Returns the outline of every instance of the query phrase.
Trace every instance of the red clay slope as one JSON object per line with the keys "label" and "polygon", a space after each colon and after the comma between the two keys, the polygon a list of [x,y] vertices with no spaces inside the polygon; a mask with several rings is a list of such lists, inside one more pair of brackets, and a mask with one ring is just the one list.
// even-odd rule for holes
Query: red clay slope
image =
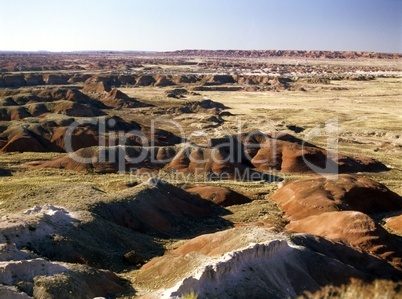
{"label": "red clay slope", "polygon": [[341,174],[340,175],[326,178],[321,176],[316,176],[303,179],[287,184],[273,195],[272,199],[277,202],[289,220],[297,220],[305,218],[312,215],[317,215],[326,212],[345,210],[351,210],[358,211],[369,214],[395,211],[402,210],[402,200],[399,195],[391,191],[383,185],[370,179],[355,175]]}

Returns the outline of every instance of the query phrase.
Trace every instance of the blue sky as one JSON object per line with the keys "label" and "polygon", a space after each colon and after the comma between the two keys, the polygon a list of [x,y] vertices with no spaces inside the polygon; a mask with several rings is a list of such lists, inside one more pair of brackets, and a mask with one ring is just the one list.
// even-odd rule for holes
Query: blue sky
{"label": "blue sky", "polygon": [[284,49],[307,50],[352,50],[402,53],[402,0],[244,0],[240,1],[216,0],[70,0],[0,0],[0,50],[40,50],[61,51],[84,50],[154,50],[158,51],[188,49]]}

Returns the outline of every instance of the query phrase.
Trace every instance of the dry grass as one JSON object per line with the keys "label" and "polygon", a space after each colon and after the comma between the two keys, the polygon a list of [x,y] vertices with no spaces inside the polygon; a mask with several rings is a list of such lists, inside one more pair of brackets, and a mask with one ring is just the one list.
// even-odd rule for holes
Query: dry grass
{"label": "dry grass", "polygon": [[196,299],[198,298],[198,294],[193,291],[192,292],[185,294],[182,296],[180,297],[183,299]]}
{"label": "dry grass", "polygon": [[361,281],[356,279],[352,279],[349,285],[343,285],[339,287],[335,286],[326,286],[319,291],[315,293],[307,293],[298,298],[325,299],[333,298],[352,299],[367,299],[365,298],[376,299],[401,298],[402,294],[402,284],[394,282],[387,280],[376,280],[371,283],[365,283]]}
{"label": "dry grass", "polygon": [[89,202],[98,200],[99,196],[94,196],[103,192],[110,193],[127,188],[130,181],[129,175],[110,174],[106,175],[98,175],[79,173],[56,169],[43,169],[31,171],[20,171],[13,173],[13,176],[5,177],[0,177],[0,212],[13,212],[31,207],[37,205],[49,204],[60,205],[76,210],[84,208]]}
{"label": "dry grass", "polygon": [[284,228],[287,223],[283,218],[283,212],[279,208],[276,203],[270,200],[263,199],[261,200],[255,200],[250,203],[239,205],[235,205],[226,208],[231,212],[231,214],[223,216],[223,218],[237,224],[245,225],[250,223],[260,225],[268,228],[273,231],[280,232],[284,231]]}

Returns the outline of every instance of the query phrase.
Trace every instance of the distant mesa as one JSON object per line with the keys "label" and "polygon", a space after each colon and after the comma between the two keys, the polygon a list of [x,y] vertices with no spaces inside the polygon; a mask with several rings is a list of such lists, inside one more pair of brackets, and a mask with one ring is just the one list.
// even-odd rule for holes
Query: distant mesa
{"label": "distant mesa", "polygon": [[3,78],[3,83],[4,87],[14,87],[25,86],[26,84],[26,82],[23,75],[4,75]]}
{"label": "distant mesa", "polygon": [[135,99],[131,98],[124,93],[119,90],[115,88],[112,88],[105,96],[100,98],[100,102],[101,101],[106,105],[110,107],[131,108],[150,107],[153,105],[146,104],[139,101]]}
{"label": "distant mesa", "polygon": [[107,83],[102,81],[98,82],[93,82],[91,78],[89,78],[85,83],[83,89],[84,92],[95,93],[101,93],[110,92],[111,90],[111,86]]}
{"label": "distant mesa", "polygon": [[[71,73],[61,74],[46,74],[35,73],[27,74],[21,73],[0,75],[0,88],[5,87],[12,88],[43,85],[48,86],[84,85],[84,92],[93,93],[109,92],[113,88],[119,88],[123,86],[138,87],[144,87],[153,86],[162,88],[176,85],[187,86],[194,91],[248,91],[252,92],[265,91],[274,91],[278,92],[287,91],[306,91],[305,87],[312,84],[321,84],[330,85],[331,80],[342,80],[363,81],[374,80],[377,76],[365,74],[350,74],[350,69],[344,68],[338,70],[340,74],[319,74],[314,78],[304,75],[299,78],[294,78],[282,72],[275,74],[263,74],[259,75],[249,74],[217,75],[219,74],[196,74],[164,75],[143,73],[137,74],[106,75],[82,74]],[[299,71],[310,73],[312,69],[303,69]],[[332,87],[332,88],[344,90],[346,88],[340,87]],[[223,66],[228,66],[222,61]],[[378,69],[373,66],[373,71]],[[290,68],[298,69],[294,66]]]}
{"label": "distant mesa", "polygon": [[204,76],[202,81],[204,81],[206,85],[219,85],[226,84],[235,83],[235,82],[234,78],[230,75],[213,75],[207,76],[209,75],[205,76]]}
{"label": "distant mesa", "polygon": [[260,50],[262,51],[254,50],[180,50],[165,53],[168,56],[174,56],[219,57],[227,57],[240,58],[244,57],[253,58],[282,57],[305,58],[316,58],[339,59],[355,59],[364,58],[387,59],[401,58],[402,54],[392,54],[372,52],[341,51],[316,51],[308,50],[310,51],[292,50]]}
{"label": "distant mesa", "polygon": [[175,85],[176,84],[167,77],[165,76],[158,76],[155,78],[156,82],[155,81],[154,86],[163,87]]}
{"label": "distant mesa", "polygon": [[84,82],[92,76],[89,74],[74,74],[69,78],[67,82],[70,84],[80,83]]}
{"label": "distant mesa", "polygon": [[196,75],[184,74],[186,75],[173,75],[171,80],[176,84],[188,84],[195,83],[199,80]]}
{"label": "distant mesa", "polygon": [[[220,64],[215,61],[222,59],[221,63],[228,63],[226,59],[259,58],[290,58],[302,60],[305,59],[347,59],[351,60],[370,59],[400,59],[402,55],[397,53],[355,52],[357,51],[311,51],[289,50],[182,50],[178,51],[166,52],[111,52],[107,51],[89,52],[59,53],[42,52],[20,53],[11,53],[4,52],[0,53],[3,57],[0,63],[0,70],[3,72],[26,72],[69,71],[73,72],[85,70],[92,70],[119,71],[123,72],[141,69],[145,71],[153,71],[152,67],[143,67],[148,64],[159,64],[161,58],[173,65],[184,65],[202,67],[213,67]],[[185,61],[187,57],[196,58],[212,59],[204,62]],[[170,57],[179,58],[179,61],[172,61]],[[237,64],[230,61],[228,65],[232,66]],[[110,54],[114,59],[107,59]],[[89,59],[88,54],[92,54]]]}
{"label": "distant mesa", "polygon": [[165,108],[161,108],[160,111],[165,111],[171,114],[175,114],[198,113],[206,113],[219,116],[223,110],[229,109],[224,105],[220,103],[207,99],[206,100],[196,101],[186,101],[172,107]]}
{"label": "distant mesa", "polygon": [[68,82],[69,77],[68,75],[58,74],[48,74],[43,76],[43,80],[46,84],[51,85],[58,85],[67,84]]}
{"label": "distant mesa", "polygon": [[136,80],[135,86],[150,86],[154,84],[155,84],[156,80],[151,76],[147,76],[146,75],[142,76],[139,76]]}
{"label": "distant mesa", "polygon": [[45,83],[43,76],[39,74],[26,74],[24,78],[27,86],[33,86],[40,85],[44,85]]}
{"label": "distant mesa", "polygon": [[116,88],[112,88],[110,84],[112,84],[106,80],[108,79],[103,79],[103,81],[97,81],[102,79],[95,77],[91,77],[86,81],[82,90],[87,93],[93,96],[104,104],[108,107],[131,108],[145,107],[149,107],[153,105],[143,103],[135,99],[131,98],[127,95]]}

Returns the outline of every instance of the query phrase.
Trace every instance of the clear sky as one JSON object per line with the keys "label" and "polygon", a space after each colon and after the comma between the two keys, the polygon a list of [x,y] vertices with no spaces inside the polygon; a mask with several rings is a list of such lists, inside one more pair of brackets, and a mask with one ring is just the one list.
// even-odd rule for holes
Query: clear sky
{"label": "clear sky", "polygon": [[189,49],[248,49],[347,50],[402,53],[402,0],[216,0],[58,0],[0,0],[0,50],[38,50],[61,51],[84,50],[154,50],[159,51]]}

